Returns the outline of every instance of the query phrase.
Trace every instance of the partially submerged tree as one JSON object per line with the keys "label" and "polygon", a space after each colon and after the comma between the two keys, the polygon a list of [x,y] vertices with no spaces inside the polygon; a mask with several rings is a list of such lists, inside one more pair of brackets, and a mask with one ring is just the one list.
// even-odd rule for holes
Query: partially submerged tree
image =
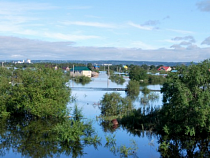
{"label": "partially submerged tree", "polygon": [[135,65],[133,66],[132,66],[129,73],[129,77],[131,80],[135,80],[138,81],[147,79],[147,71],[141,67],[136,65]]}
{"label": "partially submerged tree", "polygon": [[[14,71],[12,76],[0,76],[4,79],[0,81],[0,88],[1,92],[0,97],[2,98],[0,107],[0,114],[6,113],[26,115],[33,115],[39,117],[61,117],[65,115],[67,111],[66,107],[68,102],[70,98],[70,89],[66,85],[67,79],[63,76],[63,72],[59,70],[55,70],[50,68],[46,68],[31,70],[33,69],[27,68],[29,69]],[[12,82],[7,82],[9,78]]]}
{"label": "partially submerged tree", "polygon": [[188,67],[183,66],[177,67],[178,73],[172,73],[168,74],[167,81],[163,86],[161,90],[163,94],[163,106],[160,114],[161,118],[161,127],[164,127],[164,131],[167,133],[183,133],[191,135],[195,135],[195,133],[210,132],[210,60],[206,60],[196,65],[192,64]]}
{"label": "partially submerged tree", "polygon": [[140,89],[140,85],[138,81],[132,80],[130,80],[127,86],[127,92],[129,96],[138,96],[139,94]]}
{"label": "partially submerged tree", "polygon": [[124,98],[120,96],[120,93],[112,92],[113,93],[108,93],[104,94],[104,95],[101,101],[100,102],[101,104],[99,108],[100,108],[101,112],[102,115],[105,116],[114,116],[118,115],[125,114],[127,111],[132,109],[132,103],[130,99],[128,98]]}

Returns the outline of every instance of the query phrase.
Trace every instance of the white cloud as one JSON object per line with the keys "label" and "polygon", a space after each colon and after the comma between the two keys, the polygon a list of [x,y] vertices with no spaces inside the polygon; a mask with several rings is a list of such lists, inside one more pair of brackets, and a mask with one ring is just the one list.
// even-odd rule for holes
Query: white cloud
{"label": "white cloud", "polygon": [[93,7],[91,6],[69,6],[71,7],[67,7],[67,9],[72,9],[73,11],[73,9],[77,10],[90,9]]}
{"label": "white cloud", "polygon": [[134,60],[145,61],[143,60],[152,61],[183,61],[195,61],[193,62],[201,61],[208,58],[210,53],[210,48],[199,48],[194,45],[186,48],[178,49],[159,49],[151,50],[128,48],[120,48],[120,49],[113,47],[74,47],[72,42],[49,42],[37,40],[33,40],[13,37],[0,36],[0,44],[1,42],[0,48],[1,50],[0,55],[2,60],[22,60],[28,58],[32,60],[38,60],[42,59],[51,60],[105,60],[103,59],[110,60]]}
{"label": "white cloud", "polygon": [[166,29],[166,30],[178,33],[185,34],[194,34],[194,32],[190,31],[182,30],[170,29]]}
{"label": "white cloud", "polygon": [[133,47],[137,48],[146,49],[146,50],[151,49],[155,49],[154,46],[152,46],[142,42],[143,41],[135,41],[131,43],[130,46],[130,47],[134,48]]}
{"label": "white cloud", "polygon": [[42,35],[45,37],[58,40],[76,41],[81,40],[91,39],[95,39],[100,38],[99,36],[87,35],[76,35],[70,34],[54,33],[50,33],[46,32]]}
{"label": "white cloud", "polygon": [[62,22],[62,24],[68,25],[72,25],[87,26],[95,27],[108,28],[115,28],[118,26],[111,24],[102,23],[96,22],[89,22],[75,21],[68,21],[66,22]]}
{"label": "white cloud", "polygon": [[134,22],[128,22],[128,26],[129,25],[139,29],[146,30],[153,30],[154,28],[149,26],[145,26],[133,23]]}
{"label": "white cloud", "polygon": [[50,5],[51,4],[45,3],[28,2],[20,3],[22,2],[8,2],[4,1],[6,2],[0,2],[0,14],[5,14],[7,15],[12,13],[13,14],[18,14],[23,13],[27,11],[36,10],[48,10],[57,9],[58,7]]}

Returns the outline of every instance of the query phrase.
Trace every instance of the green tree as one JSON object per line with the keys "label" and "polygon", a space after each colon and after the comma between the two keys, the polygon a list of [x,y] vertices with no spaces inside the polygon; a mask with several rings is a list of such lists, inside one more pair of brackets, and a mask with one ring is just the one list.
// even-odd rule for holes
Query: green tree
{"label": "green tree", "polygon": [[81,83],[83,85],[87,84],[91,82],[91,78],[83,75],[81,76],[75,76],[74,81],[77,83]]}
{"label": "green tree", "polygon": [[138,81],[132,80],[130,80],[127,86],[127,92],[129,96],[138,96],[139,94],[140,89],[140,85]]}
{"label": "green tree", "polygon": [[125,78],[124,80],[123,76],[119,75],[115,74],[117,75],[113,74],[108,78],[111,80],[111,81],[121,85],[125,82]]}
{"label": "green tree", "polygon": [[195,135],[195,133],[210,132],[210,70],[209,72],[210,66],[210,60],[206,60],[196,65],[192,63],[189,67],[181,66],[177,67],[178,73],[172,73],[168,74],[167,81],[163,86],[161,90],[163,94],[163,106],[160,114],[161,118],[161,127],[164,127],[170,133],[183,133],[191,135]]}
{"label": "green tree", "polygon": [[135,65],[136,66],[132,66],[129,73],[129,77],[131,80],[135,80],[138,81],[143,80],[147,78],[147,74],[146,70],[139,66]]}
{"label": "green tree", "polygon": [[148,65],[144,64],[140,66],[142,67],[142,68],[147,71],[150,67]]}
{"label": "green tree", "polygon": [[66,115],[67,109],[66,110],[67,103],[70,99],[70,89],[66,85],[67,80],[64,76],[62,71],[49,68],[36,69],[34,70],[28,68],[24,70],[19,70],[14,72],[11,80],[12,80],[11,84],[8,84],[7,77],[3,77],[5,79],[0,81],[6,83],[4,87],[1,82],[0,88],[2,92],[0,95],[1,98],[4,98],[2,104],[0,105],[2,110],[1,109],[0,113],[4,112],[8,112],[13,114],[17,113],[23,115],[27,114],[32,115],[39,117],[61,117]]}
{"label": "green tree", "polygon": [[9,114],[7,111],[7,109],[6,104],[8,100],[10,97],[9,93],[8,93],[11,87],[11,82],[12,72],[9,70],[3,67],[0,67],[0,117],[3,116],[5,116]]}
{"label": "green tree", "polygon": [[105,96],[103,96],[101,101],[100,102],[101,104],[99,108],[100,108],[101,112],[102,115],[105,116],[114,116],[118,115],[123,114],[129,110],[133,109],[132,108],[132,103],[130,99],[128,98],[124,98],[120,96],[120,93],[113,92],[111,93],[107,93],[103,95]]}

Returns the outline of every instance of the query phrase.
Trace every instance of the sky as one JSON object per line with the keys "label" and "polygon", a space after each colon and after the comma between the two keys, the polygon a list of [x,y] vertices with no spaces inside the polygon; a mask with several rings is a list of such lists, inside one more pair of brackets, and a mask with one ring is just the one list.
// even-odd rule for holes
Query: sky
{"label": "sky", "polygon": [[107,1],[103,0],[44,0],[0,0],[0,60],[24,60],[28,59],[35,60],[119,60],[142,61],[188,62],[199,62],[210,58],[210,0],[129,0],[111,0]]}

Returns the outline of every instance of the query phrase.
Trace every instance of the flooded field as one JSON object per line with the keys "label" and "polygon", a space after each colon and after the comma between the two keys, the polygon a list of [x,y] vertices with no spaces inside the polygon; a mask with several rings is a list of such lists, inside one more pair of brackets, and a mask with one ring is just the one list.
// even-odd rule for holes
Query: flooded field
{"label": "flooded field", "polygon": [[[87,153],[84,157],[99,157],[97,156],[104,157],[120,157],[119,153],[114,154],[109,148],[105,147],[106,141],[106,136],[115,137],[116,141],[116,146],[120,146],[124,145],[128,148],[131,144],[131,141],[135,141],[137,145],[138,149],[134,156],[143,157],[160,157],[160,155],[157,150],[158,150],[158,136],[148,131],[141,131],[133,133],[128,131],[126,128],[122,128],[119,124],[117,128],[111,127],[107,127],[103,126],[103,124],[100,119],[97,119],[100,114],[100,111],[98,107],[100,101],[105,93],[112,93],[113,91],[107,91],[103,88],[125,88],[129,80],[127,77],[126,81],[123,85],[119,85],[110,81],[105,73],[106,72],[101,72],[98,78],[93,78],[92,82],[88,84],[84,85],[74,83],[74,82],[70,81],[69,86],[72,87],[72,95],[76,98],[76,102],[68,106],[72,107],[76,104],[81,108],[83,114],[86,119],[91,119],[96,130],[101,138],[102,138],[101,145],[97,147],[97,151],[94,147],[85,147],[85,153]],[[141,104],[140,99],[145,96],[140,92],[139,96],[134,102],[134,106],[137,108],[147,106],[145,107],[149,107],[153,106],[157,107],[161,106],[162,100],[162,95],[158,92],[152,92],[158,95],[158,99],[151,101],[146,105]],[[147,88],[154,90],[160,90],[160,85],[152,85]],[[126,91],[114,91],[120,93],[122,97],[126,96]]]}

